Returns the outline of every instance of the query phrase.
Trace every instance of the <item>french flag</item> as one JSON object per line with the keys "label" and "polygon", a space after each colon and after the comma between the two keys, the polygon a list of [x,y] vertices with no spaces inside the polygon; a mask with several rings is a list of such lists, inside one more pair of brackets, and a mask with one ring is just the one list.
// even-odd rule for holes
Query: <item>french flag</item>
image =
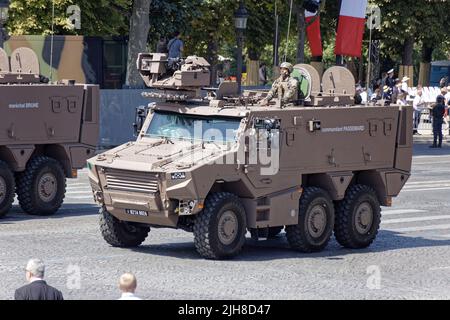
{"label": "french flag", "polygon": [[309,44],[313,57],[319,57],[323,55],[323,51],[320,26],[320,21],[319,10],[316,14],[305,10],[305,18],[307,27],[306,31]]}
{"label": "french flag", "polygon": [[362,51],[362,44],[365,27],[365,23],[366,11],[368,0],[342,0],[341,10],[340,15],[336,40],[335,54],[339,55],[357,57],[361,57]]}

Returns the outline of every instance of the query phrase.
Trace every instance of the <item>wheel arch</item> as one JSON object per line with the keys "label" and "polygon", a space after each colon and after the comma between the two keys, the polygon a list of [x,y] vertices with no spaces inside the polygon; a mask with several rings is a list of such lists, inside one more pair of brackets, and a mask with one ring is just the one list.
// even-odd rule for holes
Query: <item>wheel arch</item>
{"label": "wheel arch", "polygon": [[388,195],[385,173],[375,170],[371,170],[367,171],[362,171],[355,174],[354,184],[358,184],[365,185],[371,187],[375,191],[379,201],[382,206],[390,206],[390,197],[386,196]]}

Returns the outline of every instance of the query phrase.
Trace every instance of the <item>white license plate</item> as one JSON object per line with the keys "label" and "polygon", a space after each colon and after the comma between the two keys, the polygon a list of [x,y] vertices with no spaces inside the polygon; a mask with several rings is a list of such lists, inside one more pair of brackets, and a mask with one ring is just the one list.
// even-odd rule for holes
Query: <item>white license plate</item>
{"label": "white license plate", "polygon": [[125,210],[127,214],[135,216],[146,216],[146,217],[148,216],[148,212],[147,211],[139,210],[129,209],[127,209]]}

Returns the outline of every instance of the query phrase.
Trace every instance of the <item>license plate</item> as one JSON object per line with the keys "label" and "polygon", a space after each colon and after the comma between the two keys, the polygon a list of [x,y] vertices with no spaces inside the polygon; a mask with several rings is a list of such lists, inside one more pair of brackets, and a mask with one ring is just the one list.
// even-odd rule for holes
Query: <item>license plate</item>
{"label": "license plate", "polygon": [[139,210],[129,209],[127,209],[125,210],[127,214],[135,216],[146,216],[146,217],[148,216],[148,212],[147,211]]}

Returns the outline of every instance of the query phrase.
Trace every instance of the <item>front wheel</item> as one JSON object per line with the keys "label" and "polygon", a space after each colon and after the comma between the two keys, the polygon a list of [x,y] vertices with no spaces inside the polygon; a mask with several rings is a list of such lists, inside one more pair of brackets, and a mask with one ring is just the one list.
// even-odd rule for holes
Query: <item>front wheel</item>
{"label": "front wheel", "polygon": [[15,181],[14,176],[11,170],[8,165],[4,162],[0,160],[0,218],[4,217],[8,213],[12,206],[14,200],[15,190]]}
{"label": "front wheel", "polygon": [[240,252],[245,242],[246,224],[246,217],[245,210],[238,197],[230,193],[221,192],[212,194],[208,197],[205,203],[205,209],[196,217],[194,228],[195,246],[199,254],[203,257],[209,259],[223,259],[235,256]]}
{"label": "front wheel", "polygon": [[142,226],[132,223],[119,220],[109,213],[105,208],[101,208],[99,214],[100,212],[100,229],[103,237],[106,242],[115,247],[136,247],[143,243],[147,236],[150,231],[149,227]]}
{"label": "front wheel", "polygon": [[347,190],[345,198],[336,205],[336,219],[334,232],[337,242],[345,247],[354,249],[363,248],[370,246],[376,237],[380,226],[381,216],[380,204],[375,191],[371,187],[364,185],[353,185]]}

